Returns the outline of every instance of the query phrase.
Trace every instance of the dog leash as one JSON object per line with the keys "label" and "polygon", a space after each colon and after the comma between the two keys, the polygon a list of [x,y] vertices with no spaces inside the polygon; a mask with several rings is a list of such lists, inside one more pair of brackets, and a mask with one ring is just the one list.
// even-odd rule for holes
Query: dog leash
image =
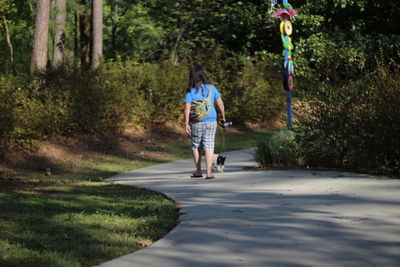
{"label": "dog leash", "polygon": [[226,143],[225,139],[226,129],[224,129],[228,126],[231,126],[232,124],[232,122],[224,122],[220,124],[221,128],[221,143],[222,141],[221,148],[221,152],[219,153],[225,153],[226,151]]}
{"label": "dog leash", "polygon": [[225,127],[221,127],[221,143],[222,141],[221,148],[221,152],[219,153],[225,153],[226,151],[225,133],[226,131]]}

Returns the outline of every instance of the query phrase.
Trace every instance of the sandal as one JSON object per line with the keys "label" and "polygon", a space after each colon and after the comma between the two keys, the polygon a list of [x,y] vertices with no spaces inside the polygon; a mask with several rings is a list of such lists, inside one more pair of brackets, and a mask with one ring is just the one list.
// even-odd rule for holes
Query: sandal
{"label": "sandal", "polygon": [[202,178],[203,176],[204,175],[199,175],[194,172],[190,177],[193,178]]}
{"label": "sandal", "polygon": [[209,176],[204,179],[215,179],[215,176],[213,175],[211,176]]}

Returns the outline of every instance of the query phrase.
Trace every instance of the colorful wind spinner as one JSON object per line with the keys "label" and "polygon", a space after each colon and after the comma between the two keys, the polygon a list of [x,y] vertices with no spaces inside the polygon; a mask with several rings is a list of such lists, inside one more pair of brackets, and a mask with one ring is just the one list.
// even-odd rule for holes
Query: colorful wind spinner
{"label": "colorful wind spinner", "polygon": [[[294,88],[294,66],[293,62],[292,51],[294,48],[290,35],[291,36],[293,31],[293,27],[290,18],[291,18],[297,15],[297,11],[288,3],[288,0],[282,0],[282,7],[273,13],[273,17],[279,17],[281,20],[280,27],[281,37],[284,49],[283,51],[284,61],[284,88],[286,92],[287,107],[288,121],[288,126],[290,127],[292,123],[291,93]],[[272,4],[274,6],[278,4],[277,1],[273,1]]]}

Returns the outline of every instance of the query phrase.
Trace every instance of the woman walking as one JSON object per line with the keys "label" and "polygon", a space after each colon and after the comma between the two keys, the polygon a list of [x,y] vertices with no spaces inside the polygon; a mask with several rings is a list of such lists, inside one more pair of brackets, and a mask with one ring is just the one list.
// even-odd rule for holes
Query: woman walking
{"label": "woman walking", "polygon": [[203,66],[195,66],[190,69],[189,80],[189,85],[187,89],[186,96],[184,101],[185,105],[184,115],[186,132],[191,138],[193,156],[196,170],[191,177],[202,177],[201,160],[200,150],[205,150],[206,168],[206,179],[211,179],[215,178],[212,173],[212,164],[214,156],[214,149],[215,137],[217,126],[217,113],[214,105],[214,101],[220,112],[220,122],[225,122],[225,114],[224,105],[220,94],[215,86],[210,84]]}

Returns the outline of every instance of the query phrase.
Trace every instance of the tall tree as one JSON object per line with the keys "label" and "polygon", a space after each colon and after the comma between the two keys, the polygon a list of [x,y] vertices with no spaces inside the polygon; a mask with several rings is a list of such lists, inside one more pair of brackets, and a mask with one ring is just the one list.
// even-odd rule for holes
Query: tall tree
{"label": "tall tree", "polygon": [[16,72],[14,60],[14,49],[11,40],[10,31],[8,26],[8,22],[4,14],[3,16],[3,23],[5,28],[6,34],[6,39],[9,50],[10,56],[10,61],[12,70],[15,75]]}
{"label": "tall tree", "polygon": [[53,48],[54,50],[53,66],[57,68],[58,67],[64,62],[64,57],[65,35],[66,13],[66,0],[55,0],[55,10],[56,14],[55,19],[54,44]]}
{"label": "tall tree", "polygon": [[83,10],[81,12],[79,16],[79,23],[80,31],[79,35],[80,39],[80,45],[81,67],[83,68],[87,68],[90,64],[89,51],[90,53],[90,37],[88,33],[88,29],[89,19],[87,12],[87,7],[86,9],[87,1],[85,0],[81,0],[81,5],[83,6]]}
{"label": "tall tree", "polygon": [[6,36],[6,42],[8,47],[10,59],[10,62],[13,73],[15,74],[16,70],[15,71],[14,54],[14,50],[13,45],[11,40],[11,36],[9,28],[9,21],[6,16],[7,15],[7,11],[11,10],[13,5],[10,0],[1,0],[0,3],[0,16],[2,16],[2,22],[4,26]]}
{"label": "tall tree", "polygon": [[37,0],[36,10],[35,29],[33,42],[32,55],[30,68],[31,72],[38,71],[42,71],[46,70],[47,61],[48,57],[47,58],[48,48],[48,32],[49,24],[50,4],[50,0]]}
{"label": "tall tree", "polygon": [[74,34],[74,67],[76,67],[77,68],[79,66],[78,61],[79,63],[80,53],[80,42],[79,44],[80,36],[80,32],[79,17],[79,13],[76,9],[74,12],[74,24],[73,28]]}
{"label": "tall tree", "polygon": [[103,44],[103,0],[93,0],[92,19],[92,56],[91,67],[93,68],[97,68],[100,63],[100,61],[102,56]]}

